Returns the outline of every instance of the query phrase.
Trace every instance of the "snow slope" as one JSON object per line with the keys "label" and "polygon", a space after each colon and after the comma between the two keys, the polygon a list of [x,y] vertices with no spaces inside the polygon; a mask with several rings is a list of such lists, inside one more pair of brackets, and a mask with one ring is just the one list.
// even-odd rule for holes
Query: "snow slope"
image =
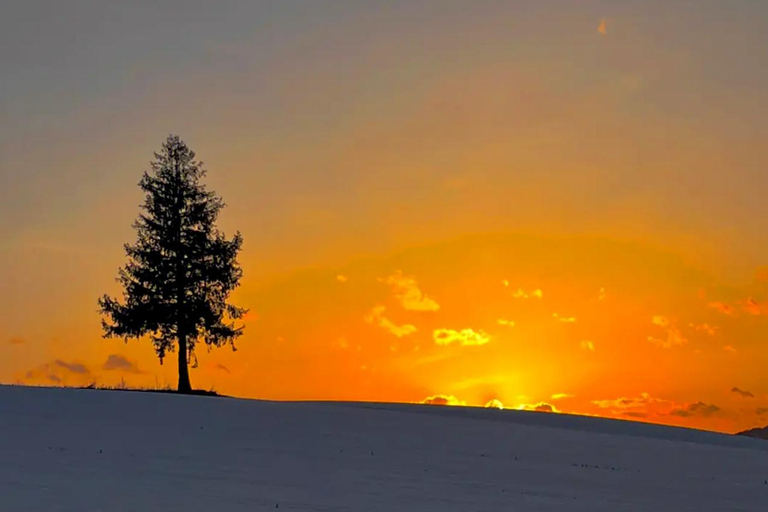
{"label": "snow slope", "polygon": [[754,439],[626,422],[540,413],[426,406],[328,403],[282,403],[141,393],[13,387],[0,387],[0,512],[102,511],[322,511],[440,511],[707,511],[768,510],[768,443]]}

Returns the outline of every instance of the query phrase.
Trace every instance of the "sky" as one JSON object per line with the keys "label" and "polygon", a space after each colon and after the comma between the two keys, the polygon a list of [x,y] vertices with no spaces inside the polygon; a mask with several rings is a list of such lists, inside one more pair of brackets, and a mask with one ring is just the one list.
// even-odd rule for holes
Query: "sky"
{"label": "sky", "polygon": [[0,382],[44,385],[175,386],[175,364],[159,365],[147,340],[102,340],[97,297],[120,292],[115,279],[143,197],[136,183],[169,132],[180,135],[206,164],[208,185],[228,203],[218,222],[225,233],[242,232],[244,278],[231,301],[250,310],[238,349],[199,350],[191,376],[194,386],[252,398],[423,402],[531,409],[638,420],[731,432],[768,423],[768,202],[763,198],[768,187],[768,4],[748,1],[396,1],[50,2],[9,0],[0,11]]}

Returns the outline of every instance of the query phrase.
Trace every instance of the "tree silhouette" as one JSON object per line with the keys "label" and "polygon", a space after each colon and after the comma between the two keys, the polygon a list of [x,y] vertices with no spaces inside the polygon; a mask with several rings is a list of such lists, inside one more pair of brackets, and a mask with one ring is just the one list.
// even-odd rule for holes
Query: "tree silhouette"
{"label": "tree silhouette", "polygon": [[201,182],[206,173],[201,162],[195,161],[195,154],[176,135],[170,135],[138,184],[146,194],[140,215],[134,225],[137,235],[136,243],[124,245],[128,261],[119,271],[117,280],[123,287],[123,302],[105,295],[99,299],[100,313],[106,316],[102,323],[105,338],[118,337],[125,340],[149,336],[161,363],[168,351],[178,350],[178,392],[191,392],[188,363],[194,356],[195,346],[200,340],[210,347],[229,344],[235,350],[234,341],[243,333],[243,326],[235,324],[247,311],[227,303],[228,294],[238,285],[243,273],[236,259],[243,242],[239,232],[230,240],[215,227],[215,222],[224,204],[221,198],[206,189]]}

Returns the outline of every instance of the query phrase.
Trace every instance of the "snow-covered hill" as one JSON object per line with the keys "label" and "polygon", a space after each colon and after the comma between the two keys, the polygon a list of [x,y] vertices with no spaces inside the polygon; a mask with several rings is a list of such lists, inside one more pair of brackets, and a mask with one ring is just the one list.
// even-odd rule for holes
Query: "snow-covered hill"
{"label": "snow-covered hill", "polygon": [[768,510],[768,443],[754,439],[634,423],[542,413],[422,406],[330,403],[281,403],[144,393],[10,387],[0,387],[0,512],[96,511],[189,512],[277,510],[282,511],[417,511],[421,512],[563,510],[594,511],[705,511]]}

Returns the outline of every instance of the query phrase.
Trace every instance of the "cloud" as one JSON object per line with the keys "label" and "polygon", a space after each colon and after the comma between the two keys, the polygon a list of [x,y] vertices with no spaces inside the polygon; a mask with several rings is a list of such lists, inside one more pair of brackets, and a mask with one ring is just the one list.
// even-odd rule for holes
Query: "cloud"
{"label": "cloud", "polygon": [[601,287],[599,291],[598,300],[601,301],[605,300],[607,297],[607,293],[605,288],[603,287]]}
{"label": "cloud", "polygon": [[386,278],[381,280],[393,288],[397,297],[404,309],[412,311],[436,311],[440,309],[439,303],[425,295],[419,288],[415,279],[410,276],[405,276],[399,270]]}
{"label": "cloud", "polygon": [[751,297],[741,303],[744,310],[748,313],[755,316],[764,315],[768,315],[768,303],[761,303]]}
{"label": "cloud", "polygon": [[715,309],[726,315],[734,315],[737,311],[737,307],[747,313],[754,316],[768,316],[768,302],[761,302],[752,297],[750,297],[745,300],[736,301],[735,305],[733,305],[718,301],[710,302],[707,307]]}
{"label": "cloud", "polygon": [[345,276],[341,274],[340,274],[336,276],[336,280],[341,283],[344,283],[348,281],[348,278]]}
{"label": "cloud", "polygon": [[517,410],[554,413],[560,412],[554,405],[544,402],[540,402],[536,404],[520,404],[517,408]]}
{"label": "cloud", "polygon": [[521,288],[519,288],[512,294],[513,298],[524,299],[528,299],[532,298],[541,299],[543,298],[543,293],[541,289],[536,289],[531,292],[526,292]]}
{"label": "cloud", "polygon": [[23,338],[17,337],[13,337],[8,340],[8,343],[12,345],[19,345],[26,344],[27,340]]}
{"label": "cloud", "polygon": [[479,346],[487,344],[490,340],[490,336],[482,331],[475,331],[469,328],[458,331],[450,329],[438,329],[434,330],[433,335],[434,342],[438,345],[449,345],[455,343],[465,346]]}
{"label": "cloud", "polygon": [[486,408],[490,408],[503,410],[505,408],[504,407],[503,403],[499,400],[494,398],[487,402],[484,407]]}
{"label": "cloud", "polygon": [[48,363],[45,363],[26,372],[20,382],[31,384],[60,384],[83,385],[93,382],[93,376],[88,367],[83,364],[75,362],[68,362],[58,359]]}
{"label": "cloud", "polygon": [[719,301],[714,301],[709,303],[708,302],[708,307],[717,310],[726,315],[734,315],[734,310],[733,306],[727,304]]}
{"label": "cloud", "polygon": [[741,389],[737,387],[733,387],[730,392],[737,394],[742,397],[745,398],[754,398],[755,396],[752,392],[744,390]]}
{"label": "cloud", "polygon": [[656,398],[647,393],[641,393],[640,397],[621,397],[616,399],[594,400],[591,402],[599,408],[610,409],[614,409],[618,410],[625,409],[643,408],[652,405],[672,405],[673,401]]}
{"label": "cloud", "polygon": [[648,341],[661,347],[661,348],[668,349],[672,348],[674,346],[684,345],[687,341],[687,340],[678,329],[670,329],[667,334],[667,338],[659,338],[651,336],[647,337]]}
{"label": "cloud", "polygon": [[725,345],[722,350],[733,353],[737,353],[738,351],[731,345]]}
{"label": "cloud", "polygon": [[110,354],[101,369],[108,371],[120,371],[137,374],[144,373],[140,371],[135,363],[130,361],[123,356],[116,354]]}
{"label": "cloud", "polygon": [[85,365],[78,363],[70,363],[56,359],[53,364],[70,372],[78,374],[86,374],[91,373]]}
{"label": "cloud", "polygon": [[553,313],[553,317],[557,320],[564,323],[572,323],[576,322],[576,318],[574,317],[566,317],[562,316],[557,313]]}
{"label": "cloud", "polygon": [[768,407],[760,407],[756,408],[756,414],[761,415],[768,414]]}
{"label": "cloud", "polygon": [[515,322],[512,320],[498,319],[497,322],[500,325],[504,326],[513,327],[515,326]]}
{"label": "cloud", "polygon": [[228,374],[232,373],[231,372],[226,366],[221,363],[216,363],[214,366],[215,369],[222,371]]}
{"label": "cloud", "polygon": [[648,417],[648,414],[644,412],[636,411],[624,411],[623,410],[622,415],[633,418],[644,418]]}
{"label": "cloud", "polygon": [[426,398],[421,402],[424,404],[434,405],[449,406],[464,406],[467,404],[465,402],[458,400],[455,396],[451,395],[435,395]]}
{"label": "cloud", "polygon": [[717,328],[706,323],[700,324],[690,323],[688,326],[699,332],[703,332],[711,336],[715,336]]}
{"label": "cloud", "polygon": [[399,338],[415,333],[418,329],[416,327],[410,324],[404,324],[400,326],[394,323],[383,315],[386,310],[386,307],[382,305],[378,305],[373,308],[369,314],[364,317],[365,321],[371,324],[377,325],[381,327]]}
{"label": "cloud", "polygon": [[557,400],[569,398],[573,398],[575,395],[570,394],[566,393],[556,393],[551,395],[551,399],[553,400]]}
{"label": "cloud", "polygon": [[582,341],[580,344],[580,348],[584,350],[590,351],[594,351],[595,349],[594,343],[591,341]]}
{"label": "cloud", "polygon": [[717,406],[713,404],[707,404],[700,401],[688,405],[684,407],[675,409],[670,412],[671,415],[682,417],[700,416],[709,417],[719,412],[721,409]]}
{"label": "cloud", "polygon": [[605,18],[601,18],[597,30],[598,33],[604,36],[607,35],[607,19]]}
{"label": "cloud", "polygon": [[666,330],[666,336],[664,337],[648,336],[647,340],[652,343],[657,345],[665,349],[669,349],[675,346],[680,346],[686,344],[688,341],[681,332],[668,317],[661,315],[652,316],[651,323]]}

